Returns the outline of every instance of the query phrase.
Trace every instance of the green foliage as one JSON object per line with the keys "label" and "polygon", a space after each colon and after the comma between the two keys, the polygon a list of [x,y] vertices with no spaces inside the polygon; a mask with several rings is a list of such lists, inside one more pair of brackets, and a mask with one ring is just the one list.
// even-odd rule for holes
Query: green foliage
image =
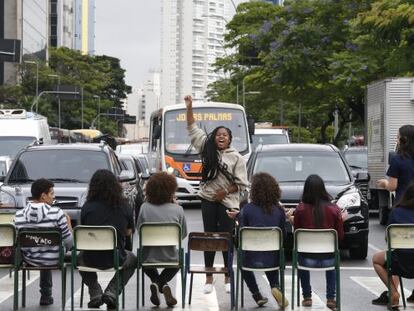
{"label": "green foliage", "polygon": [[[131,87],[125,84],[125,70],[121,68],[119,59],[105,55],[101,56],[82,55],[79,51],[72,50],[65,48],[50,48],[48,64],[39,63],[39,92],[54,90],[60,80],[61,85],[77,86],[83,96],[83,107],[84,127],[88,128],[98,114],[100,97],[100,110],[103,114],[111,107],[121,107],[121,102],[131,91]],[[20,85],[0,88],[0,102],[9,102],[8,106],[30,109],[35,98],[36,90],[36,66],[26,64],[22,68],[22,80]],[[76,100],[60,99],[61,107],[61,127],[70,129],[81,128],[82,120],[82,103],[81,96]],[[38,112],[48,117],[49,125],[58,127],[58,96],[44,94],[38,101]],[[115,135],[118,134],[118,123],[105,116],[101,116],[101,131]]]}
{"label": "green foliage", "polygon": [[[227,24],[226,46],[233,48],[236,52],[221,59],[216,64],[217,70],[225,70],[230,76],[225,85],[219,81],[211,86],[211,92],[219,98],[223,94],[234,94],[234,86],[245,84],[247,91],[259,91],[261,95],[256,95],[253,100],[246,95],[246,105],[248,112],[257,119],[270,120],[277,124],[281,122],[283,111],[283,123],[296,131],[299,123],[298,106],[301,105],[301,127],[309,130],[303,136],[309,135],[309,141],[330,142],[339,145],[347,139],[347,124],[352,121],[352,125],[363,129],[364,113],[364,91],[367,83],[390,76],[406,76],[414,74],[414,59],[412,55],[414,40],[414,4],[412,0],[344,0],[338,1],[316,0],[290,0],[283,7],[261,2],[247,2],[239,5],[236,16]],[[334,110],[338,111],[339,130],[335,138],[331,132]]]}

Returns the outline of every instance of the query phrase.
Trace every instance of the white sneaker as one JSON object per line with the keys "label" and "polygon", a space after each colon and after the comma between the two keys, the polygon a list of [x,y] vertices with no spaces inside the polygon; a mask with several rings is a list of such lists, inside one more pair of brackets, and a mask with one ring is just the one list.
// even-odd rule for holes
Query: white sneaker
{"label": "white sneaker", "polygon": [[203,290],[204,294],[210,294],[213,290],[213,283],[206,283],[205,285],[204,283],[204,288]]}
{"label": "white sneaker", "polygon": [[226,293],[230,293],[231,291],[231,283],[225,283],[225,291]]}

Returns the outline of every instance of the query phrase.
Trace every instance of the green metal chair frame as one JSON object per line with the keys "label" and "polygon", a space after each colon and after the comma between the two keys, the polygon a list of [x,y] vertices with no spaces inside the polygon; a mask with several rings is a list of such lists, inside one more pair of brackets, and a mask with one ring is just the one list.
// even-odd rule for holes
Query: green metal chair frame
{"label": "green metal chair frame", "polygon": [[[0,223],[0,247],[10,247],[13,249],[13,253],[15,253],[16,247],[16,230],[14,225],[10,223]],[[9,263],[0,264],[0,269],[8,269],[11,271],[15,269],[15,263],[13,259],[13,262]],[[14,309],[17,309],[17,306],[15,304]]]}
{"label": "green metal chair frame", "polygon": [[[285,264],[283,244],[283,234],[280,228],[276,227],[243,227],[239,229],[239,239],[237,253],[236,295],[235,302],[236,311],[238,309],[239,279],[242,270],[262,272],[271,271],[280,271],[280,281],[282,296],[282,301],[285,301],[285,291],[284,276]],[[253,268],[244,266],[243,253],[245,251],[253,252],[258,251],[279,251],[279,263],[277,266],[264,268]],[[244,308],[244,294],[243,277],[241,283],[241,307]]]}
{"label": "green metal chair frame", "polygon": [[[145,306],[145,279],[144,270],[146,267],[151,268],[176,268],[180,269],[181,273],[182,299],[182,307],[185,308],[185,291],[186,291],[184,259],[184,251],[182,247],[182,229],[180,224],[175,222],[143,222],[139,228],[139,246],[137,250],[137,256],[138,260],[137,269],[137,309],[139,309],[139,273],[141,269],[142,299],[142,306]],[[169,246],[173,246],[177,247],[178,253],[178,261],[168,262],[145,262],[143,258],[143,251],[145,247],[151,247],[154,246],[158,247]]]}
{"label": "green metal chair frame", "polygon": [[[414,249],[414,224],[391,224],[386,228],[387,240],[386,263],[387,276],[388,300],[388,309],[392,311],[391,304],[391,297],[390,284],[392,276],[392,265],[391,267],[392,260],[392,251],[399,249]],[[402,280],[403,276],[398,275],[400,283],[401,292],[403,303],[404,308],[406,308],[406,303],[404,291],[403,284]]]}
{"label": "green metal chair frame", "polygon": [[[22,227],[17,232],[14,275],[14,310],[18,309],[18,274],[19,270],[22,270],[22,307],[26,307],[26,271],[35,270],[61,270],[62,305],[62,310],[65,310],[66,298],[66,265],[64,261],[64,254],[65,252],[63,244],[62,235],[60,229],[55,227],[48,228]],[[51,266],[36,266],[26,265],[23,257],[21,253],[21,247],[59,247],[59,257],[57,265]],[[49,241],[46,246],[43,241]],[[38,239],[32,239],[33,235]]]}
{"label": "green metal chair frame", "polygon": [[[71,310],[74,311],[74,270],[77,269],[80,271],[91,272],[115,272],[116,282],[116,292],[118,293],[121,285],[122,273],[120,277],[120,272],[123,268],[119,266],[119,251],[117,247],[117,234],[116,229],[112,226],[95,226],[79,225],[74,228],[73,233],[74,245],[72,249],[72,254],[71,259],[72,263],[71,267]],[[78,251],[113,251],[114,266],[108,269],[102,269],[86,266],[79,266],[77,262],[77,257]],[[116,310],[119,310],[119,295],[117,293],[116,297]],[[122,296],[122,307],[124,308],[125,299],[124,296],[124,289],[123,287]],[[83,282],[82,280],[81,299],[83,301]]]}
{"label": "green metal chair frame", "polygon": [[[193,273],[202,274],[210,273],[215,274],[229,274],[231,287],[230,297],[231,301],[231,309],[233,309],[235,305],[234,293],[235,289],[234,274],[232,265],[233,259],[233,244],[232,235],[228,232],[190,232],[188,240],[188,248],[186,256],[186,274],[190,274],[189,304],[191,304],[193,278]],[[191,267],[191,251],[210,251],[214,252],[221,251],[227,251],[229,267]]]}
{"label": "green metal chair frame", "polygon": [[[338,245],[337,231],[333,229],[296,229],[294,232],[294,244],[292,252],[292,294],[291,309],[294,310],[295,286],[294,282],[295,276],[295,270],[322,271],[335,270],[336,276],[336,306],[338,311],[340,311],[341,307],[340,273],[340,255]],[[318,268],[308,267],[298,265],[298,253],[303,253],[334,253],[334,266]],[[297,292],[297,307],[300,303],[299,274],[298,275],[296,284]]]}

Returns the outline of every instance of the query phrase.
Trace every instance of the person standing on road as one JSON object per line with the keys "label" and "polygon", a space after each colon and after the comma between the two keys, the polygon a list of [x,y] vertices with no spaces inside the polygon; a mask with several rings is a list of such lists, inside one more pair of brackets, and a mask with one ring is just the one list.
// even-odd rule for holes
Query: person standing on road
{"label": "person standing on road", "polygon": [[398,202],[408,184],[414,180],[414,125],[403,125],[399,130],[397,140],[397,154],[392,158],[386,174],[389,179],[381,179],[377,181],[378,187],[385,189],[391,192],[394,191],[396,192],[395,202]]}
{"label": "person standing on road", "polygon": [[[343,226],[343,221],[340,209],[337,205],[331,202],[332,198],[327,192],[323,181],[321,177],[317,175],[309,175],[305,182],[301,203],[296,208],[294,216],[294,229],[336,229],[339,241],[343,239],[344,235]],[[334,265],[334,254],[323,254],[299,253],[298,260],[300,265],[308,267],[325,267]],[[329,309],[336,310],[336,305],[335,297],[336,293],[336,277],[334,269],[326,272],[327,294],[326,292],[327,302],[326,304]],[[306,307],[312,306],[312,292],[310,282],[310,273],[306,270],[299,270],[299,275],[301,283],[303,298],[302,305]]]}
{"label": "person standing on road", "polygon": [[[121,293],[122,289],[134,273],[137,266],[137,259],[134,253],[125,249],[126,241],[133,233],[134,229],[134,223],[133,214],[131,209],[123,196],[122,188],[115,176],[111,171],[102,169],[96,171],[90,180],[86,203],[83,206],[81,210],[81,225],[104,226],[112,226],[116,229],[117,235],[117,245],[119,252],[119,265],[123,267],[121,271],[123,284],[116,293],[116,277],[114,276],[109,283],[104,292],[98,282],[97,273],[80,271],[83,282],[88,286],[90,300],[88,304],[88,308],[99,308],[104,302],[109,310],[116,308],[116,297]],[[114,264],[112,251],[84,251],[79,254],[78,260],[78,264],[104,269],[112,268]]]}
{"label": "person standing on road", "polygon": [[[279,203],[281,196],[281,191],[277,182],[269,173],[259,173],[252,176],[251,190],[250,192],[251,202],[243,206],[239,216],[240,227],[278,227],[282,230],[283,238],[286,234],[285,227],[286,217],[284,209]],[[247,251],[243,254],[244,258],[245,266],[253,268],[261,268],[274,267],[279,265],[279,256],[278,252],[249,252]],[[252,294],[253,298],[260,307],[269,300],[260,293],[253,271],[242,270],[242,276]],[[289,301],[285,298],[284,305],[282,302],[282,294],[279,289],[279,275],[278,271],[267,271],[265,273],[270,285],[271,292],[280,307],[286,307]]]}
{"label": "person standing on road", "polygon": [[[406,188],[400,200],[392,210],[389,216],[388,225],[395,224],[414,224],[414,182],[411,182]],[[414,255],[414,250],[397,250],[392,252],[391,260],[392,258],[391,266],[392,272],[396,273],[396,275],[404,275],[407,270],[410,274],[414,274],[414,263],[412,259]],[[387,286],[388,275],[386,269],[386,250],[375,253],[372,259],[374,269],[384,284]],[[399,298],[398,288],[399,284],[399,280],[398,276],[393,276],[391,279],[391,304],[393,308],[398,310]],[[377,305],[388,305],[388,291],[384,291],[378,298],[372,300],[372,304]],[[414,302],[414,298],[412,294],[407,300],[409,302]]]}
{"label": "person standing on road", "polygon": [[[149,222],[175,222],[181,225],[183,239],[187,236],[187,230],[186,221],[183,208],[174,201],[175,193],[177,189],[177,183],[175,177],[166,173],[158,173],[151,176],[147,183],[145,188],[146,196],[146,202],[142,205],[137,224],[138,228],[142,223]],[[167,284],[175,276],[179,269],[175,268],[165,268],[160,274],[156,268],[145,267],[143,272],[151,279],[152,283],[150,286],[151,295],[150,300],[154,305],[159,306],[160,304],[159,292],[163,293],[167,305],[171,307],[177,304],[177,300],[172,294],[171,287]],[[172,247],[144,247],[143,260],[146,262],[178,262],[178,254],[176,248]]]}
{"label": "person standing on road", "polygon": [[[201,155],[202,161],[202,177],[201,188],[199,195],[201,198],[201,206],[204,229],[207,232],[232,232],[234,225],[234,220],[226,214],[226,209],[233,210],[239,210],[239,192],[244,190],[248,184],[247,177],[246,164],[243,158],[238,151],[230,146],[232,139],[232,135],[231,130],[223,126],[217,127],[208,135],[196,125],[192,109],[192,97],[187,95],[184,99],[186,104],[187,112],[187,119],[188,131],[192,144]],[[204,293],[208,294],[213,291],[213,278],[212,274],[207,274],[204,289]],[[214,262],[215,252],[204,252],[205,267],[212,267]],[[229,275],[225,275],[225,288],[227,293],[230,293],[230,282]],[[227,253],[223,252],[224,263],[226,267],[231,263],[227,263]]]}
{"label": "person standing on road", "polygon": [[[43,178],[34,181],[31,187],[32,201],[28,202],[27,206],[23,209],[17,211],[14,222],[17,229],[26,228],[57,228],[61,230],[62,237],[64,244],[66,250],[71,250],[73,243],[71,222],[69,216],[63,212],[60,208],[52,205],[55,198],[54,191],[54,183],[48,180]],[[59,261],[59,251],[58,247],[46,247],[42,249],[37,248],[33,250],[29,249],[22,249],[23,260],[33,266],[56,266]],[[53,285],[52,280],[52,270],[40,270],[40,294],[41,292],[40,305],[44,306],[53,304],[52,289]]]}

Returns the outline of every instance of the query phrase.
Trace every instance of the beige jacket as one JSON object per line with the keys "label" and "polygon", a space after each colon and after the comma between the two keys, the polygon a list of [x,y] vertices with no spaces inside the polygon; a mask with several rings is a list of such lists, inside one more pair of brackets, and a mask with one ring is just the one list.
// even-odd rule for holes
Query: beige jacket
{"label": "beige jacket", "polygon": [[[229,172],[235,177],[234,182],[238,187],[239,191],[245,190],[248,185],[246,166],[245,160],[236,149],[230,147],[226,149],[218,152],[221,159],[221,162],[226,164]],[[228,189],[232,183],[219,169],[216,178],[205,183],[201,184],[199,196],[204,199],[211,201],[214,201],[214,196],[217,190]],[[191,139],[191,143],[199,153],[201,153],[207,136],[205,132],[198,127],[195,122],[187,128]],[[228,208],[239,209],[239,192],[235,192],[227,195],[221,203]]]}

